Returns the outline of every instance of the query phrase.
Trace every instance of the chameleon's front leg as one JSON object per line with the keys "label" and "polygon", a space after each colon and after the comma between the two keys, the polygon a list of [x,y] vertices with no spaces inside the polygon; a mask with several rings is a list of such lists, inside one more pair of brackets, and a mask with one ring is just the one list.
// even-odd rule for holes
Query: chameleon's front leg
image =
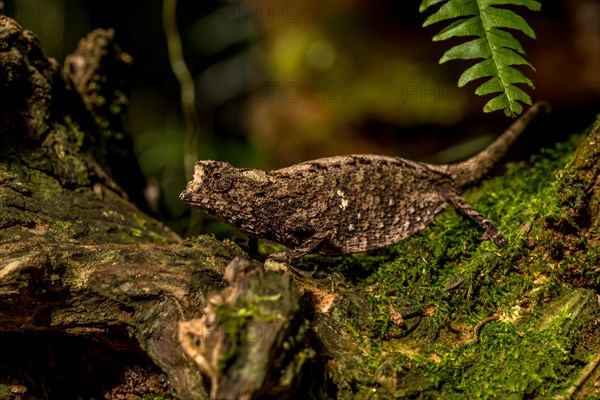
{"label": "chameleon's front leg", "polygon": [[274,253],[268,256],[268,259],[278,262],[290,263],[298,260],[305,255],[310,253],[318,247],[326,238],[330,236],[334,232],[331,230],[323,230],[323,231],[316,233],[312,236],[306,240],[298,247],[290,251],[280,252]]}
{"label": "chameleon's front leg", "polygon": [[453,190],[447,190],[444,194],[445,199],[456,208],[461,211],[477,223],[485,230],[481,240],[489,240],[496,244],[498,247],[502,247],[507,244],[507,240],[501,233],[497,227],[493,222],[486,218],[476,210],[465,200]]}

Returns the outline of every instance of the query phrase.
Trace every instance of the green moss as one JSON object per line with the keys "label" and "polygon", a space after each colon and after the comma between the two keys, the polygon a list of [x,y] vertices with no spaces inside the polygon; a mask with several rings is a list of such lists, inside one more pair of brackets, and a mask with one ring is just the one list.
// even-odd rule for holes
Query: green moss
{"label": "green moss", "polygon": [[0,384],[0,400],[8,400],[13,398],[13,395],[11,391],[10,387],[7,386],[3,384]]}
{"label": "green moss", "polygon": [[69,129],[71,136],[74,140],[74,150],[79,151],[84,144],[85,138],[85,133],[81,129],[81,128],[77,123],[73,121],[71,116],[67,115],[64,120],[66,125]]}
{"label": "green moss", "polygon": [[100,85],[96,82],[94,80],[90,80],[90,81],[88,84],[88,90],[91,92],[97,91],[100,89]]}
{"label": "green moss", "polygon": [[98,95],[97,94],[95,101],[96,105],[99,106],[104,106],[102,105],[106,104],[106,98],[104,96]]}
{"label": "green moss", "polygon": [[148,220],[142,217],[137,213],[136,214],[135,212],[131,214],[133,219],[134,219],[141,229],[143,229],[145,228]]}
{"label": "green moss", "polygon": [[[283,322],[284,317],[276,306],[272,308],[272,303],[278,303],[283,300],[281,294],[263,296],[257,295],[252,290],[244,294],[245,297],[235,305],[225,304],[227,303],[217,305],[215,313],[222,333],[229,337],[227,351],[220,353],[216,369],[218,371],[225,369],[232,360],[238,356],[238,346],[247,346],[246,342],[255,340],[261,333],[261,329],[263,329],[271,323]],[[288,337],[288,346],[292,346],[294,339],[293,337]]]}
{"label": "green moss", "polygon": [[[366,351],[361,357],[362,370],[376,380],[376,370],[384,353],[393,355],[398,375],[403,370],[422,378],[414,380],[429,397],[447,399],[549,397],[560,394],[573,383],[590,356],[589,349],[600,345],[597,333],[584,344],[582,330],[592,330],[594,318],[579,315],[572,302],[574,293],[587,299],[588,292],[573,291],[573,284],[584,282],[597,285],[600,280],[597,267],[600,263],[600,250],[591,246],[590,241],[576,235],[567,241],[553,234],[553,229],[581,229],[571,216],[572,210],[580,206],[586,193],[584,184],[573,184],[567,193],[562,189],[566,182],[582,182],[581,177],[572,177],[562,171],[571,162],[577,143],[571,140],[532,157],[531,161],[509,164],[506,173],[467,191],[464,196],[478,210],[496,223],[510,243],[502,249],[482,240],[480,227],[452,208],[438,216],[428,228],[416,235],[376,254],[340,257],[332,270],[360,284],[368,303],[370,324],[363,319],[348,318],[344,328]],[[483,326],[480,341],[473,344],[473,329],[478,322],[494,314],[500,318]],[[395,326],[390,320],[390,305],[405,318],[402,327]],[[536,312],[552,301],[561,305],[553,311]],[[416,310],[417,317],[407,318],[409,310]],[[400,391],[395,396],[410,395]]]}
{"label": "green moss", "polygon": [[178,249],[178,253],[182,255],[188,251],[187,249],[193,253],[199,251],[203,252],[206,256],[221,256],[226,259],[232,259],[236,256],[242,256],[247,258],[247,255],[236,244],[231,241],[218,241],[214,235],[200,235],[198,236],[185,238],[181,243]]}
{"label": "green moss", "polygon": [[[573,372],[588,361],[577,354],[576,348],[579,341],[578,329],[573,329],[581,321],[575,318],[577,313],[572,302],[562,303],[557,313],[550,309],[550,318],[526,318],[521,323],[503,322],[494,322],[487,325],[479,343],[461,346],[451,350],[440,346],[430,346],[424,353],[436,354],[442,361],[438,364],[429,362],[421,363],[428,375],[436,384],[438,391],[446,399],[461,399],[466,395],[470,398],[491,398],[499,396],[506,398],[521,398],[534,395],[546,398],[565,390],[572,384],[575,378]],[[565,298],[573,297],[574,291],[567,289],[564,294]]]}
{"label": "green moss", "polygon": [[138,238],[142,236],[142,231],[140,229],[134,228],[130,228],[129,232],[132,237]]}
{"label": "green moss", "polygon": [[157,244],[165,244],[166,242],[165,238],[157,233],[153,231],[148,231],[148,234],[151,242]]}
{"label": "green moss", "polygon": [[169,392],[158,394],[144,394],[143,399],[144,400],[169,400],[176,399],[178,398],[177,394],[173,391],[169,391]]}
{"label": "green moss", "polygon": [[109,110],[111,114],[116,116],[119,115],[123,113],[123,109],[120,105],[115,103],[116,102],[112,102],[110,105]]}
{"label": "green moss", "polygon": [[390,298],[378,295],[367,294],[365,297],[367,300],[372,311],[373,319],[373,332],[377,337],[384,338],[388,330],[390,322],[390,308],[392,305]]}
{"label": "green moss", "polygon": [[56,227],[67,232],[70,236],[75,236],[76,233],[71,222],[65,221],[54,221],[53,224]]}

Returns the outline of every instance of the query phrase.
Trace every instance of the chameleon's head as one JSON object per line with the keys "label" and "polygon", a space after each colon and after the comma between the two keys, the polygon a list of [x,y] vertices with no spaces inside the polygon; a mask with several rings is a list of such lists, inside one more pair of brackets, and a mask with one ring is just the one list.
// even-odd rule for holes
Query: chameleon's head
{"label": "chameleon's head", "polygon": [[212,161],[200,161],[195,164],[193,180],[189,181],[186,188],[180,195],[180,199],[193,206],[203,210],[235,225],[237,221],[247,217],[246,213],[250,212],[252,200],[261,184],[266,181],[265,172],[251,169],[239,169],[226,162]]}

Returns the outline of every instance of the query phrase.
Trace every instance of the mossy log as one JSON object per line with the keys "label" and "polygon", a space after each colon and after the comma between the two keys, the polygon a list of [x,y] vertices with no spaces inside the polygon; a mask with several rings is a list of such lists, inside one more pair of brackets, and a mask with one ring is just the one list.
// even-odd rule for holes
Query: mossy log
{"label": "mossy log", "polygon": [[[343,399],[437,397],[448,398],[549,396],[580,397],[598,395],[600,341],[599,268],[600,162],[600,122],[596,122],[578,143],[573,140],[535,158],[531,165],[510,166],[504,176],[487,182],[467,194],[477,207],[498,221],[510,244],[501,250],[479,240],[476,226],[449,210],[424,232],[381,253],[327,259],[308,256],[307,264],[320,266],[329,274],[325,280],[292,279],[289,273],[264,271],[262,267],[234,257],[245,255],[237,245],[203,236],[184,241],[159,222],[143,213],[126,197],[127,179],[118,176],[122,160],[111,155],[111,130],[119,126],[112,107],[98,107],[99,103],[123,104],[121,84],[109,85],[106,92],[97,91],[97,82],[111,82],[111,74],[119,74],[120,68],[107,68],[105,63],[127,64],[127,56],[101,39],[102,52],[89,51],[99,38],[110,38],[110,31],[97,31],[84,40],[64,71],[55,61],[45,56],[34,36],[10,19],[0,15],[0,339],[0,398],[71,398],[82,397],[135,398],[150,394],[170,397],[169,386],[183,399],[224,398],[338,398]],[[74,380],[97,374],[86,347],[115,370],[94,388]],[[56,354],[73,345],[82,356],[74,368]],[[22,358],[45,359],[53,366],[41,371]],[[169,382],[162,386],[151,379],[162,371]],[[75,368],[90,368],[88,376]]]}
{"label": "mossy log", "polygon": [[[32,34],[7,17],[0,16],[0,212],[0,331],[16,333],[36,332],[63,333],[71,336],[86,336],[102,343],[106,351],[142,353],[139,347],[166,373],[171,384],[183,398],[206,398],[205,386],[199,372],[181,350],[177,338],[177,321],[200,316],[209,291],[223,287],[222,273],[229,260],[242,252],[236,246],[209,239],[197,240],[194,245],[182,244],[179,237],[160,223],[146,215],[130,202],[121,188],[106,171],[111,170],[108,141],[95,108],[84,88],[66,76],[55,61],[46,57]],[[116,59],[91,51],[86,54],[79,52],[79,68],[90,69],[89,76],[103,73],[100,63],[112,63]],[[52,398],[76,397],[77,383],[73,378],[61,388],[48,383],[46,388],[36,387],[37,396]],[[11,384],[9,377],[19,375],[9,365],[3,365],[0,384]],[[80,43],[80,48],[99,37],[106,37],[106,32],[96,31]],[[8,357],[12,345],[5,344],[1,353]],[[30,338],[24,336],[22,344],[18,336],[12,336],[23,347]],[[36,357],[24,351],[24,357]],[[110,82],[110,77],[98,81]]]}

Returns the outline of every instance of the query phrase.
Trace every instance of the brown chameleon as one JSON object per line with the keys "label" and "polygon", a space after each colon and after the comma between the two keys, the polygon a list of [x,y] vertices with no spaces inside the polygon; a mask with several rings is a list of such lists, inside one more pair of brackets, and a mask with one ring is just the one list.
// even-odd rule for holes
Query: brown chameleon
{"label": "brown chameleon", "polygon": [[357,253],[385,247],[406,238],[427,227],[436,215],[450,205],[460,210],[480,225],[484,231],[483,238],[503,247],[507,242],[494,223],[479,213],[458,194],[461,190],[482,178],[504,154],[540,109],[548,107],[546,103],[540,102],[533,105],[498,138],[484,150],[463,162],[444,165],[435,165],[382,155],[348,155],[317,159],[270,171],[236,168],[225,162],[211,161],[200,161],[195,164],[194,178],[180,196],[183,201],[218,217],[252,238],[268,239],[288,246],[292,250],[273,254],[269,257],[275,261],[288,262],[294,261],[311,252],[327,254]]}

